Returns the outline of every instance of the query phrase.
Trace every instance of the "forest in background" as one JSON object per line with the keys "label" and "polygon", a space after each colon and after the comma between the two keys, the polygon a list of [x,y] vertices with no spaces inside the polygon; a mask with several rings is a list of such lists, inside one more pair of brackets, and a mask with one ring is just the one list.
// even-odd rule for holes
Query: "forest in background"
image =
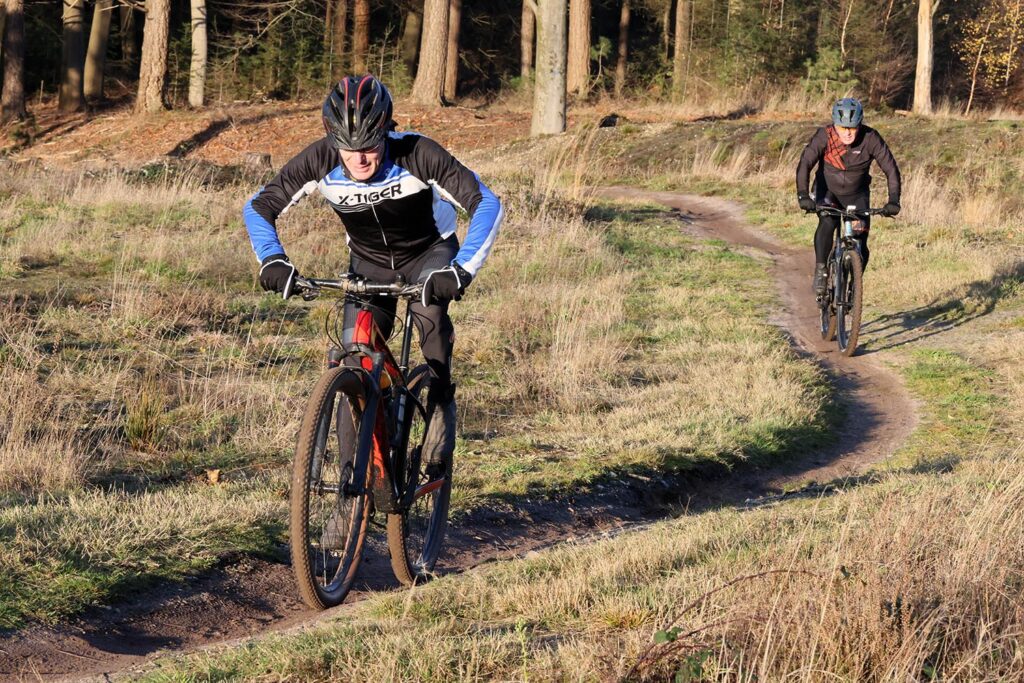
{"label": "forest in background", "polygon": [[[699,98],[714,93],[772,86],[828,97],[854,93],[878,108],[909,108],[929,114],[933,102],[950,101],[961,111],[979,107],[1013,108],[1024,100],[1024,0],[545,0],[508,3],[495,0],[231,0],[147,0],[143,3],[108,0],[3,0],[3,119],[24,118],[28,104],[58,94],[61,111],[84,111],[112,97],[133,97],[137,111],[248,101],[317,98],[341,75],[368,71],[379,75],[396,93],[428,105],[464,100],[485,101],[533,86],[535,67],[572,99],[623,96],[661,101]],[[561,17],[563,25],[548,45],[541,27],[557,23],[544,17]],[[931,41],[930,62],[922,76],[922,40]],[[914,96],[923,83],[935,92]],[[553,54],[554,65],[543,62],[544,54]]]}

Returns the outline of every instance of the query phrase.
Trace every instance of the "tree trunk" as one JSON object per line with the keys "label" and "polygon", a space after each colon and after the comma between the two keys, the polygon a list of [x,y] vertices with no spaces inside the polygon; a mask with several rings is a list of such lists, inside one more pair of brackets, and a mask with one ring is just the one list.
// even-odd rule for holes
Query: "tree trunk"
{"label": "tree trunk", "polygon": [[63,0],[63,34],[62,79],[59,94],[58,109],[62,112],[74,112],[84,108],[84,81],[83,77],[85,52],[84,31],[84,0]]}
{"label": "tree trunk", "polygon": [[931,85],[933,65],[933,37],[932,32],[933,0],[919,0],[919,7],[917,24],[918,32],[917,60],[913,104],[913,112],[922,115],[930,115],[932,111]]}
{"label": "tree trunk", "polygon": [[346,62],[345,57],[347,38],[348,0],[328,0],[328,4],[333,3],[333,12],[332,17],[333,23],[330,28],[331,34],[331,48],[330,69],[332,81],[338,81],[345,73]]}
{"label": "tree trunk", "polygon": [[367,56],[369,45],[369,31],[370,13],[369,0],[355,0],[353,10],[353,74],[364,74],[367,70]]}
{"label": "tree trunk", "polygon": [[138,92],[135,107],[135,113],[156,112],[164,109],[164,91],[167,66],[170,0],[146,0],[146,18],[144,30]]}
{"label": "tree trunk", "polygon": [[692,9],[691,0],[676,0],[676,8],[674,28],[674,42],[672,88],[673,100],[678,101],[684,96],[686,87],[686,70],[690,47],[689,33],[690,29],[690,16]]}
{"label": "tree trunk", "polygon": [[982,55],[986,44],[986,40],[980,40],[979,46],[974,66],[972,70],[971,84],[968,102],[967,103],[964,114],[969,115],[974,100],[978,72]]}
{"label": "tree trunk", "polygon": [[521,18],[521,78],[525,80],[530,78],[533,70],[534,62],[533,56],[535,37],[535,19],[533,11],[528,1],[524,0]]}
{"label": "tree trunk", "polygon": [[420,57],[415,80],[410,98],[414,103],[437,106],[441,104],[445,72],[445,65],[447,50],[448,18],[449,0],[426,0],[424,6],[423,34],[420,49]]}
{"label": "tree trunk", "polygon": [[626,68],[628,56],[628,41],[630,17],[630,0],[623,0],[620,15],[618,49],[614,85],[615,97],[621,97],[624,86],[626,74]]}
{"label": "tree trunk", "polygon": [[665,8],[662,17],[662,32],[661,36],[662,54],[665,59],[668,59],[672,56],[669,50],[670,46],[670,33],[671,35],[670,25],[671,13],[673,4],[673,0],[665,0]]}
{"label": "tree trunk", "polygon": [[413,6],[407,13],[401,41],[401,57],[410,78],[415,74],[419,47],[422,33],[423,15],[423,7],[421,2]]}
{"label": "tree trunk", "polygon": [[126,66],[131,66],[136,62],[138,55],[138,49],[135,32],[135,11],[131,5],[120,5],[120,34],[122,54],[122,59]]}
{"label": "tree trunk", "polygon": [[113,11],[113,0],[97,0],[95,5],[88,47],[86,55],[84,93],[87,98],[103,98],[103,93],[105,65],[110,24]]}
{"label": "tree trunk", "polygon": [[567,0],[538,0],[539,10],[538,17],[537,76],[534,91],[534,102],[531,135],[558,134],[564,132],[566,124],[567,12]]}
{"label": "tree trunk", "polygon": [[6,24],[3,36],[4,74],[2,96],[2,113],[0,117],[4,123],[17,119],[22,119],[26,117],[24,86],[24,62],[25,44],[23,0],[5,0]]}
{"label": "tree trunk", "polygon": [[449,9],[448,33],[445,80],[443,92],[445,100],[454,101],[456,96],[458,79],[459,55],[459,47],[462,7],[462,0],[450,0]]}
{"label": "tree trunk", "polygon": [[591,37],[590,16],[591,4],[590,0],[569,0],[569,24],[567,70],[567,89],[570,94],[585,95],[589,87],[590,79],[590,57]]}
{"label": "tree trunk", "polygon": [[189,76],[189,94],[188,99],[190,107],[197,108],[204,106],[207,62],[207,10],[205,0],[191,0],[192,51]]}
{"label": "tree trunk", "polygon": [[6,25],[7,8],[5,3],[0,2],[0,57],[2,57],[3,51],[3,38]]}

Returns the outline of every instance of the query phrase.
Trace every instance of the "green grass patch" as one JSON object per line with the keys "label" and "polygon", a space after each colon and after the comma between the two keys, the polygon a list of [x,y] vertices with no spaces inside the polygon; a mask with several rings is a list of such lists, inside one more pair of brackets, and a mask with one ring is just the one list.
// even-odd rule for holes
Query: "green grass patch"
{"label": "green grass patch", "polygon": [[0,628],[17,628],[30,620],[54,624],[90,606],[126,599],[134,592],[163,580],[173,580],[210,568],[227,553],[246,553],[268,556],[282,539],[284,480],[257,478],[224,485],[185,484],[158,491],[132,494],[109,491],[92,491],[72,494],[62,498],[43,497],[31,502],[8,500],[0,511],[0,533],[6,549],[0,561]]}
{"label": "green grass patch", "polygon": [[888,467],[941,468],[949,467],[964,459],[971,459],[1005,446],[1004,416],[1001,410],[1007,399],[997,390],[995,373],[974,364],[957,352],[941,349],[919,349],[910,354],[911,363],[903,369],[908,386],[925,404],[922,426],[914,434],[909,443],[888,462]]}
{"label": "green grass patch", "polygon": [[[765,464],[806,450],[828,440],[834,413],[826,380],[814,366],[793,356],[783,335],[764,321],[775,299],[764,262],[739,253],[719,240],[699,240],[683,235],[677,222],[658,210],[602,204],[588,211],[586,230],[603,236],[591,261],[616,263],[615,284],[608,287],[610,299],[578,314],[579,324],[615,309],[593,351],[615,361],[596,365],[576,390],[579,402],[531,413],[529,404],[510,408],[519,418],[496,429],[494,437],[467,442],[468,453],[460,452],[457,500],[480,505],[489,495],[507,499],[571,488],[574,492],[630,471],[645,473],[737,466],[749,461]],[[470,366],[460,380],[473,391],[468,410],[468,432],[491,430],[480,407],[495,404],[492,365]],[[528,353],[518,363],[539,362],[557,335],[557,321],[514,330],[512,342]],[[521,264],[528,276],[547,268],[547,281],[553,288],[551,265]],[[568,278],[581,271],[599,274],[603,268],[575,265]],[[477,303],[486,309],[490,300]]]}

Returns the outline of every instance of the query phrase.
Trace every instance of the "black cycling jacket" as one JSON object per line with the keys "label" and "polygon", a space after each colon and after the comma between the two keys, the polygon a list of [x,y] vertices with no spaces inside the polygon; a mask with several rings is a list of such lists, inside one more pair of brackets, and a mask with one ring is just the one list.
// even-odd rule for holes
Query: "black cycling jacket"
{"label": "black cycling jacket", "polygon": [[344,223],[348,245],[353,253],[371,263],[394,270],[418,257],[439,241],[456,232],[456,207],[463,208],[471,217],[465,241],[454,260],[470,273],[475,275],[489,255],[504,215],[500,201],[475,174],[432,139],[413,133],[390,133],[387,140],[386,155],[378,174],[364,182],[354,181],[346,176],[337,150],[326,137],[314,142],[287,163],[280,172],[248,202],[244,210],[246,227],[258,259],[285,252],[276,230],[276,219],[305,196],[318,190]]}
{"label": "black cycling jacket", "polygon": [[[888,201],[898,204],[901,196],[901,178],[899,168],[889,148],[879,133],[870,127],[861,125],[854,141],[841,156],[845,169],[838,168],[824,160],[828,142],[828,126],[820,127],[815,133],[801,155],[796,172],[797,195],[808,194],[810,170],[817,164],[818,168],[815,180],[817,200],[823,200],[825,189],[840,197],[849,197],[856,194],[867,192],[871,181],[869,168],[873,159],[886,175],[888,188]],[[826,188],[819,187],[823,180]]]}

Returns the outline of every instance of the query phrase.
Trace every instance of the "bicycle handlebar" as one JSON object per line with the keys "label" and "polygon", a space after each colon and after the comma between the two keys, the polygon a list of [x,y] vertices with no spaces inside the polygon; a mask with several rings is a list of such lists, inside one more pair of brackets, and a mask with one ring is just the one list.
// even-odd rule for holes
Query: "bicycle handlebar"
{"label": "bicycle handlebar", "polygon": [[864,217],[876,215],[882,215],[883,208],[870,208],[866,210],[857,210],[851,211],[835,207],[824,205],[818,205],[813,212],[819,214],[827,214],[853,218],[860,217]]}
{"label": "bicycle handlebar", "polygon": [[300,276],[295,279],[294,289],[296,294],[300,295],[304,300],[312,300],[320,296],[322,290],[330,290],[356,294],[368,294],[388,296],[399,298],[415,299],[421,295],[423,287],[422,283],[410,284],[400,280],[388,283],[372,281],[350,276],[339,279],[304,278]]}

